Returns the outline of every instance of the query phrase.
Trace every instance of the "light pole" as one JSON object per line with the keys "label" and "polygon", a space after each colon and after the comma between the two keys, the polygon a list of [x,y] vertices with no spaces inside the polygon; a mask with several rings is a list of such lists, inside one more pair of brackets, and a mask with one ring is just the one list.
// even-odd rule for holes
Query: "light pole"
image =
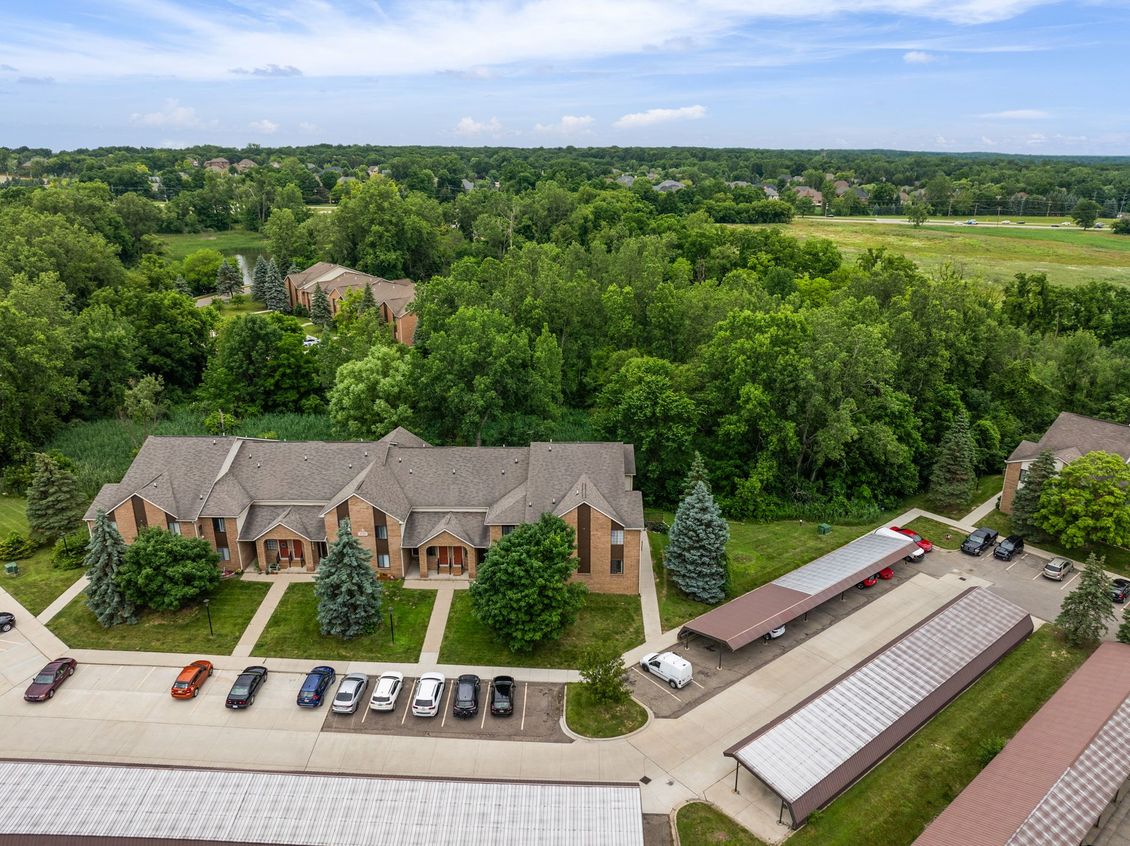
{"label": "light pole", "polygon": [[210,613],[210,603],[209,599],[205,598],[203,602],[206,612],[208,621],[209,631],[210,637],[214,636],[212,621]]}

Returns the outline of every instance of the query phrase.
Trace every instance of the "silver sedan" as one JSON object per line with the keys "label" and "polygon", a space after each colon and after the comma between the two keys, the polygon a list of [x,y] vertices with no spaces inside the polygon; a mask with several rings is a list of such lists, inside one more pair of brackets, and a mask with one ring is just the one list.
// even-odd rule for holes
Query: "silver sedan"
{"label": "silver sedan", "polygon": [[332,703],[332,711],[336,713],[345,713],[350,714],[355,713],[364,696],[369,680],[367,675],[359,673],[350,673],[342,679]]}

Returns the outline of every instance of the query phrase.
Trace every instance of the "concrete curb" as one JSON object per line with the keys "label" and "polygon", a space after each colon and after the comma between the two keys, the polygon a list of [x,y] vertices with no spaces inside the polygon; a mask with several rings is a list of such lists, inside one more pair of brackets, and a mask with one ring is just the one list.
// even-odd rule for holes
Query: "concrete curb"
{"label": "concrete curb", "polygon": [[646,722],[629,733],[608,737],[598,738],[582,735],[568,728],[566,717],[567,711],[568,685],[565,685],[564,692],[562,715],[559,721],[560,727],[564,733],[575,741],[598,743],[626,740],[646,730],[652,723],[656,719],[651,709],[633,696],[628,697],[645,710],[647,717]]}

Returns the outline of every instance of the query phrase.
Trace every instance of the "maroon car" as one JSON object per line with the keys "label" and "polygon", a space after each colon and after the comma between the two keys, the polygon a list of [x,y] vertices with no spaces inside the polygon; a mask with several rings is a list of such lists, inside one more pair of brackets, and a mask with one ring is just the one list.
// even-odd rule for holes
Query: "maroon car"
{"label": "maroon car", "polygon": [[57,690],[69,676],[73,675],[78,662],[71,658],[61,658],[49,663],[34,678],[25,692],[24,697],[26,701],[33,702],[43,701],[52,698]]}

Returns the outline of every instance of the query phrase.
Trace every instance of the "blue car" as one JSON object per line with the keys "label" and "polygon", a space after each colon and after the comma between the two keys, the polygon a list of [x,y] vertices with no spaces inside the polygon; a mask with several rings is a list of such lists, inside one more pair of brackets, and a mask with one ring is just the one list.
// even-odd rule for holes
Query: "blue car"
{"label": "blue car", "polygon": [[312,669],[308,674],[297,696],[297,703],[298,707],[315,708],[319,707],[324,703],[327,691],[334,683],[336,679],[336,671],[330,666],[319,666]]}

